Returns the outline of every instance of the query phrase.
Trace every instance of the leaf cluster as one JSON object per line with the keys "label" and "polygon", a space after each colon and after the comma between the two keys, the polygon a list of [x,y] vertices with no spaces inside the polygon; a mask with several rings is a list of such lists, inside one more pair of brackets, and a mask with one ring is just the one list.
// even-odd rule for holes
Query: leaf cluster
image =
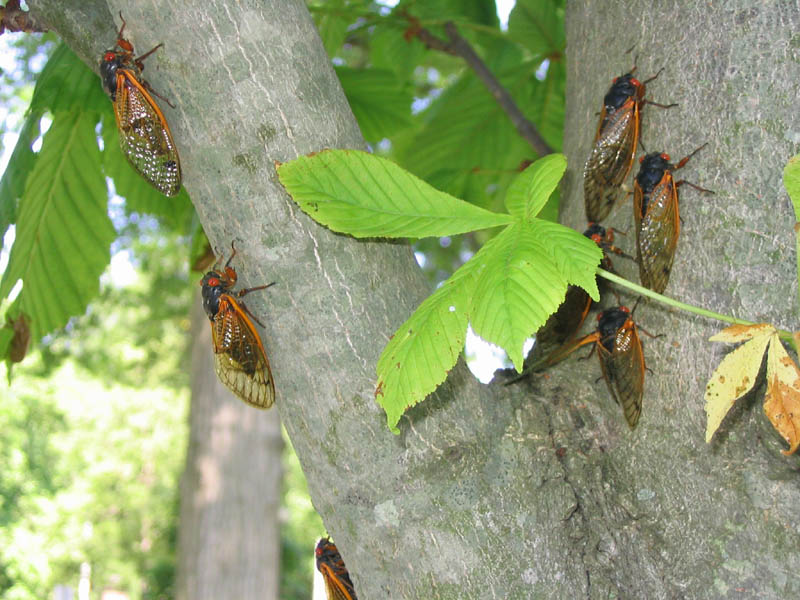
{"label": "leaf cluster", "polygon": [[428,396],[445,378],[463,349],[468,323],[482,338],[505,349],[518,370],[522,370],[524,341],[544,323],[563,301],[568,284],[578,285],[599,301],[595,272],[603,253],[596,244],[576,231],[537,217],[561,179],[567,163],[563,155],[553,154],[539,160],[517,176],[506,193],[505,203],[508,213],[494,213],[443,193],[387,160],[363,152],[328,150],[278,166],[280,181],[305,213],[333,230],[359,237],[402,237],[449,236],[481,228],[505,227],[437,289],[394,334],[378,361],[376,398],[386,411],[389,426],[395,430],[402,413]]}

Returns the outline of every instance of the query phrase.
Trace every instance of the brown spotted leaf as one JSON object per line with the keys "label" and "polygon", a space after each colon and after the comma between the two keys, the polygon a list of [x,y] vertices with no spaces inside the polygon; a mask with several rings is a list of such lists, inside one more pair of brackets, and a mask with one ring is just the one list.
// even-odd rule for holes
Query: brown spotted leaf
{"label": "brown spotted leaf", "polygon": [[800,371],[783,346],[775,332],[771,337],[767,366],[767,390],[764,405],[765,414],[770,420],[775,428],[790,446],[788,450],[782,451],[785,455],[793,454],[800,445]]}
{"label": "brown spotted leaf", "polygon": [[749,340],[726,356],[714,372],[706,387],[705,396],[707,418],[706,441],[708,443],[737,399],[743,396],[753,388],[763,360],[763,355],[775,330],[772,325],[763,325],[745,326],[737,325],[727,328],[710,339],[714,341],[723,341],[727,342]]}

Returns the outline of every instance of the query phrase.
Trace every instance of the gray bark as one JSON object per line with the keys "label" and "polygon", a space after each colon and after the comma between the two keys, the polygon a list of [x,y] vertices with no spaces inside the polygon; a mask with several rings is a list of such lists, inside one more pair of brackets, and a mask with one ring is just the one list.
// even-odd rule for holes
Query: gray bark
{"label": "gray bark", "polygon": [[199,298],[199,288],[191,313],[192,357],[190,435],[186,466],[181,483],[181,500],[176,598],[190,600],[230,598],[253,600],[277,600],[280,577],[280,536],[279,517],[282,471],[281,460],[283,444],[277,411],[256,411],[231,394],[216,376],[213,365],[210,328]]}
{"label": "gray bark", "polygon": [[[224,249],[233,237],[241,240],[238,270],[245,286],[275,280],[279,285],[247,304],[267,324],[263,333],[278,388],[278,407],[309,481],[312,498],[349,567],[360,598],[638,598],[791,597],[799,591],[797,459],[780,456],[781,445],[752,396],[725,425],[726,433],[708,447],[704,443],[703,387],[723,350],[705,343],[716,324],[654,306],[641,306],[636,317],[645,327],[668,337],[646,343],[648,374],[644,412],[638,428],[631,433],[600,383],[598,365],[570,360],[528,386],[480,386],[460,363],[440,391],[401,420],[401,436],[390,435],[373,397],[374,367],[382,345],[428,290],[407,246],[337,236],[307,219],[279,188],[272,162],[328,147],[362,147],[361,139],[302,2],[288,2],[189,2],[180,7],[125,6],[131,40],[141,49],[168,42],[147,77],[179,106],[166,112],[181,151],[185,181],[212,242]],[[684,176],[719,193],[710,200],[684,188],[684,230],[668,293],[707,306],[791,327],[796,291],[791,253],[793,217],[779,175],[797,140],[797,5],[776,2],[719,6],[687,2],[570,4],[567,9],[569,88],[565,145],[570,163],[565,185],[564,222],[583,229],[581,174],[609,79],[628,70],[634,59],[623,52],[635,42],[642,76],[667,67],[648,93],[657,101],[679,101],[682,107],[665,112],[646,107],[643,138],[649,150],[662,148],[678,158],[707,140],[712,143],[687,166]],[[116,3],[105,20],[104,43],[92,44],[90,65],[112,40]],[[629,209],[619,208],[610,222],[629,229]],[[60,19],[75,37],[74,19]]]}

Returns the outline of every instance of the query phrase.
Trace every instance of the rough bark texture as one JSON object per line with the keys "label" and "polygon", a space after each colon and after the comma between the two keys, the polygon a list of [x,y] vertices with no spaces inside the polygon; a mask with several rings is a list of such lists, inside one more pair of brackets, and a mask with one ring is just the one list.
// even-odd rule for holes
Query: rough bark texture
{"label": "rough bark texture", "polygon": [[177,598],[188,600],[231,598],[254,600],[278,599],[280,544],[279,512],[282,474],[281,459],[283,445],[278,414],[274,411],[255,411],[236,398],[221,384],[214,371],[208,319],[201,305],[199,291],[192,308],[192,399],[190,415],[190,437],[186,468],[181,483],[181,502]]}
{"label": "rough bark texture", "polygon": [[[427,290],[406,245],[351,240],[315,225],[294,206],[278,185],[272,162],[327,147],[361,147],[360,137],[302,1],[289,2],[196,2],[123,6],[132,42],[145,50],[163,39],[167,46],[146,73],[152,84],[177,102],[177,110],[166,110],[181,151],[185,181],[212,242],[223,249],[233,236],[241,240],[238,267],[244,285],[276,280],[280,284],[248,305],[268,325],[263,333],[277,383],[279,409],[308,478],[312,497],[347,562],[361,598],[633,598],[790,597],[799,593],[797,458],[785,459],[753,396],[725,425],[726,433],[708,447],[703,442],[702,388],[723,350],[704,342],[717,324],[643,305],[636,316],[647,329],[669,335],[646,345],[649,373],[642,421],[631,433],[600,383],[596,362],[568,361],[530,386],[491,387],[476,385],[460,363],[441,390],[401,421],[401,436],[391,436],[373,399],[374,366],[382,345]],[[792,241],[793,216],[779,182],[782,167],[800,137],[797,121],[797,6],[780,2],[709,5],[685,1],[655,6],[650,3],[573,3],[567,9],[569,71],[566,143],[570,166],[565,187],[564,222],[583,229],[581,175],[602,98],[612,77],[629,69],[637,52],[643,76],[667,67],[648,93],[657,101],[680,101],[682,107],[665,112],[647,106],[643,139],[649,151],[661,147],[678,158],[707,140],[712,143],[686,169],[685,177],[719,192],[711,200],[684,189],[684,230],[668,293],[707,306],[792,327],[795,304]],[[103,42],[91,45],[90,65],[112,41],[117,3],[106,15]],[[41,1],[75,40],[75,18],[58,18],[61,3]],[[619,208],[610,222],[629,230],[629,208]]]}

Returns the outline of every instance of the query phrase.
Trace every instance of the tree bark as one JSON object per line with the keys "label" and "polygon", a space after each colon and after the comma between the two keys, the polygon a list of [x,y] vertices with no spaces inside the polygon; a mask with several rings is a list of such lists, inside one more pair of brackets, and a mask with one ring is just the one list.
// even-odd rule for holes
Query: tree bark
{"label": "tree bark", "polygon": [[[147,78],[178,105],[167,113],[181,153],[185,181],[207,233],[218,248],[227,248],[232,238],[241,239],[236,265],[244,286],[275,280],[279,284],[247,305],[267,325],[263,333],[278,388],[278,407],[308,479],[312,497],[349,568],[360,598],[682,598],[782,598],[799,594],[797,458],[780,456],[781,444],[752,395],[711,446],[704,445],[703,387],[723,351],[705,341],[719,325],[647,304],[638,310],[637,321],[666,338],[646,343],[648,372],[644,413],[637,429],[630,431],[598,378],[598,365],[570,360],[528,386],[480,386],[460,363],[439,391],[400,421],[401,435],[391,435],[373,398],[375,364],[383,344],[428,290],[407,245],[349,239],[314,224],[289,200],[278,183],[272,163],[328,147],[364,146],[302,1],[287,2],[189,2],[181,7],[124,6],[128,34],[138,49],[168,42]],[[778,2],[724,9],[680,0],[660,7],[645,2],[568,4],[568,93],[566,147],[570,165],[564,187],[563,221],[583,230],[582,173],[602,99],[612,77],[628,71],[637,52],[642,76],[666,68],[647,94],[657,101],[680,101],[680,109],[646,107],[643,139],[648,150],[663,149],[678,157],[709,141],[681,175],[718,192],[711,200],[682,189],[684,226],[668,292],[691,302],[791,327],[796,295],[791,254],[793,214],[779,183],[782,167],[797,142],[797,6]],[[86,60],[92,65],[112,40],[117,3],[104,19],[105,43],[94,43]],[[51,8],[54,26],[79,39],[77,19],[57,18],[58,2],[34,2]],[[628,207],[617,209],[610,223],[631,229]]]}
{"label": "tree bark", "polygon": [[277,599],[280,577],[280,531],[278,513],[281,497],[281,457],[283,445],[277,411],[255,411],[230,393],[220,382],[214,370],[208,321],[200,302],[199,289],[191,313],[192,353],[192,400],[190,414],[190,438],[185,472],[182,479],[178,563],[177,598],[194,600],[227,598],[256,599]]}

